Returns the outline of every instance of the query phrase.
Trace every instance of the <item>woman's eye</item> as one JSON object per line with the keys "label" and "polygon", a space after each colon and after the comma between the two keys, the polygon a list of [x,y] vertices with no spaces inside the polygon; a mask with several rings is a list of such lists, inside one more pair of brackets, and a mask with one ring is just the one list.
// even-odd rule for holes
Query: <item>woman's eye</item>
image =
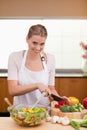
{"label": "woman's eye", "polygon": [[[34,41],[33,43],[32,41],[33,45],[38,45],[38,43]],[[46,43],[41,43],[40,46],[42,46]]]}
{"label": "woman's eye", "polygon": [[37,42],[33,42],[33,45],[37,45]]}
{"label": "woman's eye", "polygon": [[46,43],[41,43],[41,47],[42,46]]}

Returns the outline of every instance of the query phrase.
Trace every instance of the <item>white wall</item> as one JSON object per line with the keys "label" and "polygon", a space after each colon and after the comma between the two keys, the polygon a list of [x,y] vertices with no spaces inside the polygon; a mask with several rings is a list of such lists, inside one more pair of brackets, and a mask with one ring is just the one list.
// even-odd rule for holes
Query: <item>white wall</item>
{"label": "white wall", "polygon": [[56,61],[56,68],[66,69],[67,68],[82,68],[83,60],[81,57],[82,53],[83,53],[82,49],[79,44],[82,40],[83,41],[86,43],[87,43],[87,29],[86,31],[87,25],[87,21],[86,19],[82,20],[81,19],[77,20],[73,19],[53,19],[55,20],[47,19],[36,19],[38,20],[34,19],[30,20],[31,19],[4,19],[0,19],[0,69],[6,68],[7,70],[8,58],[9,54],[14,51],[17,51],[23,49],[27,49],[26,38],[27,33],[30,26],[34,24],[40,23],[46,26],[46,27],[48,31],[48,36],[45,49],[46,52],[52,53],[55,55]]}

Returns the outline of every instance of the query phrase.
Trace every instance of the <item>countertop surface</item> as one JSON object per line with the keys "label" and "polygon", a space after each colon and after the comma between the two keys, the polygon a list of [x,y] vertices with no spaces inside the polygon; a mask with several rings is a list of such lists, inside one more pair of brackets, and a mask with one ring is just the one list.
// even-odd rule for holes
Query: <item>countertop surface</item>
{"label": "countertop surface", "polygon": [[[50,122],[43,122],[41,125],[33,127],[26,127],[18,126],[20,125],[16,124],[15,120],[14,122],[11,117],[0,117],[0,130],[29,130],[27,129],[32,130],[76,130],[74,128],[69,125],[68,126],[64,126],[60,124],[53,124]],[[87,128],[85,128],[81,127],[80,130],[87,130]]]}
{"label": "countertop surface", "polygon": [[[84,72],[80,69],[56,69],[55,72],[55,77],[87,77],[87,73],[82,73]],[[6,69],[0,69],[0,77],[8,77],[8,74]]]}
{"label": "countertop surface", "polygon": [[[85,77],[87,77],[87,73],[86,75],[81,73],[80,74],[76,73],[57,73],[56,72],[55,77],[82,77],[80,78]],[[0,77],[8,77],[8,74],[6,73],[0,73]]]}

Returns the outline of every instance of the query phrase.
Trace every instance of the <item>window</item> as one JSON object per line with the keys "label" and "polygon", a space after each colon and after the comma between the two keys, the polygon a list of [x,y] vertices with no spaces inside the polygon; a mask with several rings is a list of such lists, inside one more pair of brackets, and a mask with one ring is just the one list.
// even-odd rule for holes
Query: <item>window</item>
{"label": "window", "polygon": [[71,69],[82,68],[83,62],[83,60],[81,56],[83,52],[82,53],[82,49],[79,44],[82,41],[86,43],[87,43],[87,20],[85,19],[0,19],[0,69],[7,69],[8,63],[8,57],[10,53],[14,51],[18,51],[23,49],[27,49],[26,38],[26,36],[28,32],[30,26],[34,24],[42,24],[46,26],[48,33],[48,37],[46,42],[45,51],[49,53],[51,53],[55,55],[56,63],[56,68],[59,69]]}

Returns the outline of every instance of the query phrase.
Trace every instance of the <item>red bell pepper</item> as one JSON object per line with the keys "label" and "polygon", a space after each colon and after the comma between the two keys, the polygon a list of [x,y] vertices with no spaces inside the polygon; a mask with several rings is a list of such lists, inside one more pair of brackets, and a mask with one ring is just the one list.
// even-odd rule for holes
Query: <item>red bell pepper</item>
{"label": "red bell pepper", "polygon": [[82,103],[85,109],[87,109],[87,97],[83,99]]}

